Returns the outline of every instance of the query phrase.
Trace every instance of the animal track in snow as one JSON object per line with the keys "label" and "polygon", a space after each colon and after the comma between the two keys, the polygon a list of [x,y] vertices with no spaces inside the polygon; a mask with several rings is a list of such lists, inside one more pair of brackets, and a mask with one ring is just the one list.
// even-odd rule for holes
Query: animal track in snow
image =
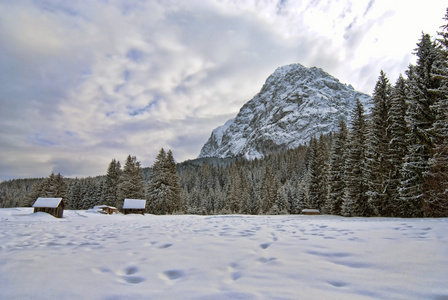
{"label": "animal track in snow", "polygon": [[125,268],[124,272],[126,275],[130,275],[134,274],[138,272],[138,268],[134,266],[127,266],[129,267]]}
{"label": "animal track in snow", "polygon": [[347,283],[340,281],[328,281],[329,284],[335,287],[344,287],[348,285]]}
{"label": "animal track in snow", "polygon": [[[139,272],[139,268],[135,266],[131,265],[117,272],[115,274],[127,283],[136,284],[142,283],[141,282],[145,281],[145,278],[140,276],[136,276],[135,274]],[[105,272],[104,273],[109,271],[103,271],[101,269],[96,269],[103,272]],[[102,269],[107,270],[107,268],[102,268]]]}
{"label": "animal track in snow", "polygon": [[174,269],[170,270],[167,270],[162,273],[170,280],[175,280],[180,278],[184,276],[184,272],[180,270]]}
{"label": "animal track in snow", "polygon": [[268,258],[262,257],[258,259],[257,260],[257,261],[264,264],[267,263],[272,262],[277,260],[277,258],[275,257],[270,257]]}
{"label": "animal track in snow", "polygon": [[137,276],[127,276],[123,278],[127,283],[137,284],[143,282],[145,279],[143,277]]}
{"label": "animal track in snow", "polygon": [[261,245],[259,246],[263,249],[266,249],[272,244],[268,242],[266,243],[259,244]]}

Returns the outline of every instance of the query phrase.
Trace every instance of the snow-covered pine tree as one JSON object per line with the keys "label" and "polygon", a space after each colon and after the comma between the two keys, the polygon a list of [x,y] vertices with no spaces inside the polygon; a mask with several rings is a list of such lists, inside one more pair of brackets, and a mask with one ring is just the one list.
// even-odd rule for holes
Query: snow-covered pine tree
{"label": "snow-covered pine tree", "polygon": [[342,214],[345,216],[372,216],[373,210],[368,200],[367,192],[368,188],[367,178],[368,174],[366,168],[366,136],[367,127],[362,103],[357,99],[355,108],[352,114],[351,129],[349,136],[349,147],[346,166],[347,166],[346,173],[347,183],[346,188],[347,190],[342,209]]}
{"label": "snow-covered pine tree", "polygon": [[381,216],[389,216],[393,210],[391,208],[391,200],[388,193],[388,180],[391,168],[388,158],[388,154],[390,139],[388,132],[388,116],[390,108],[390,100],[392,88],[385,73],[381,71],[374,90],[372,99],[373,103],[368,130],[367,163],[369,189],[368,193],[369,201],[374,209],[376,215]]}
{"label": "snow-covered pine tree", "polygon": [[[148,212],[155,214],[170,214],[181,209],[180,194],[179,180],[173,156],[170,150],[167,155],[163,147],[159,152],[152,167],[152,171],[147,191],[146,198],[148,201]],[[190,200],[196,203],[195,205],[200,206],[200,199]],[[198,195],[201,194],[199,189],[197,191]]]}
{"label": "snow-covered pine tree", "polygon": [[103,191],[103,200],[106,205],[118,207],[120,203],[119,194],[119,185],[121,173],[121,166],[119,161],[113,159],[110,163],[108,167],[104,184]]}
{"label": "snow-covered pine tree", "polygon": [[240,213],[245,214],[250,214],[250,197],[251,191],[249,181],[247,175],[247,168],[242,167],[244,168],[241,168],[239,176],[240,180],[240,188],[241,192],[240,197]]}
{"label": "snow-covered pine tree", "polygon": [[82,180],[83,183],[82,186],[83,192],[83,196],[81,201],[81,205],[80,209],[86,210],[95,206],[95,200],[96,186],[92,178],[88,177]]}
{"label": "snow-covered pine tree", "polygon": [[309,169],[308,171],[310,175],[309,198],[309,202],[310,208],[315,208],[325,213],[329,192],[329,153],[325,139],[322,134],[319,139],[313,138],[310,142],[310,156]]}
{"label": "snow-covered pine tree", "polygon": [[403,217],[423,217],[422,202],[423,184],[425,180],[425,175],[429,169],[429,161],[433,146],[432,140],[428,130],[432,127],[435,117],[431,107],[434,103],[435,97],[431,90],[438,89],[438,80],[432,77],[432,69],[437,56],[436,46],[429,35],[423,34],[416,50],[417,62],[416,66],[410,66],[407,72],[408,78],[409,93],[407,107],[406,119],[409,127],[408,140],[408,151],[402,171],[402,176],[400,194],[401,203],[404,205],[399,213]]}
{"label": "snow-covered pine tree", "polygon": [[448,8],[444,18],[446,24],[441,27],[442,31],[438,33],[438,40],[437,57],[434,63],[432,77],[439,81],[439,87],[430,91],[436,96],[435,103],[430,107],[435,115],[435,121],[432,126],[428,131],[431,135],[435,146],[433,150],[433,156],[429,161],[429,171],[425,179],[423,190],[423,197],[422,197],[424,216],[429,217],[448,217]]}
{"label": "snow-covered pine tree", "polygon": [[387,158],[389,162],[390,170],[387,186],[388,197],[391,202],[391,206],[394,216],[398,210],[399,212],[401,207],[399,193],[401,177],[401,171],[407,152],[407,124],[405,119],[407,92],[407,85],[405,79],[400,75],[396,82],[396,83],[392,90],[388,122],[388,134],[390,137],[389,149]]}
{"label": "snow-covered pine tree", "polygon": [[237,169],[236,164],[232,164],[230,168],[230,176],[228,194],[226,204],[226,209],[229,213],[233,214],[235,213],[239,213],[241,204],[241,184],[240,175]]}
{"label": "snow-covered pine tree", "polygon": [[308,168],[307,172],[309,177],[308,194],[308,202],[307,204],[308,208],[318,209],[319,193],[319,169],[317,156],[318,154],[318,141],[316,137],[312,137],[309,142],[308,161]]}
{"label": "snow-covered pine tree", "polygon": [[166,168],[169,174],[168,178],[169,180],[169,189],[168,200],[170,204],[171,209],[171,213],[176,212],[180,212],[181,210],[180,188],[179,181],[179,177],[177,172],[175,160],[172,151],[168,150],[165,162],[167,166]]}
{"label": "snow-covered pine tree", "polygon": [[[135,156],[128,155],[124,166],[120,176],[119,190],[120,200],[120,204],[125,198],[138,199],[144,199],[145,195],[143,176],[140,164]],[[120,205],[117,206],[120,207]]]}
{"label": "snow-covered pine tree", "polygon": [[262,214],[269,214],[274,204],[277,197],[277,192],[279,184],[277,180],[274,176],[270,168],[267,166],[263,177],[261,182],[260,193],[260,209]]}
{"label": "snow-covered pine tree", "polygon": [[53,187],[54,185],[53,193],[54,197],[59,198],[64,198],[66,197],[66,193],[67,187],[66,183],[63,177],[59,172],[58,174],[54,176],[53,181]]}
{"label": "snow-covered pine tree", "polygon": [[340,119],[338,131],[335,135],[333,142],[330,158],[330,189],[327,213],[335,215],[341,215],[343,200],[345,196],[346,186],[346,162],[348,147],[348,129],[345,121]]}
{"label": "snow-covered pine tree", "polygon": [[49,176],[43,179],[40,183],[36,183],[33,187],[27,198],[26,205],[31,206],[35,202],[38,197],[57,197],[63,198],[66,196],[66,192],[67,188],[66,183],[60,173],[56,175],[52,172]]}
{"label": "snow-covered pine tree", "polygon": [[146,197],[148,201],[148,212],[155,214],[165,214],[169,213],[170,208],[167,202],[169,181],[165,163],[166,159],[166,152],[162,147],[161,149],[156,157],[152,167],[152,170],[148,187]]}
{"label": "snow-covered pine tree", "polygon": [[318,157],[317,155],[319,170],[319,196],[317,208],[323,213],[327,213],[326,209],[328,201],[329,193],[329,173],[330,169],[329,164],[329,152],[327,143],[326,139],[322,133],[319,138],[318,147]]}
{"label": "snow-covered pine tree", "polygon": [[68,204],[67,208],[76,210],[77,209],[81,209],[82,196],[81,191],[80,180],[76,177],[71,183],[67,191]]}

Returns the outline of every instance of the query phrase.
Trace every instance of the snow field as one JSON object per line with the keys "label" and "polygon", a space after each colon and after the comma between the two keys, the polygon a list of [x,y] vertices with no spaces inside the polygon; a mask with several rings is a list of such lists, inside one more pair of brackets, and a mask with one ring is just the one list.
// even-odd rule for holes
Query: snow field
{"label": "snow field", "polygon": [[63,220],[43,213],[32,214],[31,208],[0,209],[0,299],[400,299],[448,299],[448,244],[447,219],[419,219],[347,218],[327,216],[242,216],[238,215],[220,216],[203,216],[103,215],[88,211],[65,211]]}

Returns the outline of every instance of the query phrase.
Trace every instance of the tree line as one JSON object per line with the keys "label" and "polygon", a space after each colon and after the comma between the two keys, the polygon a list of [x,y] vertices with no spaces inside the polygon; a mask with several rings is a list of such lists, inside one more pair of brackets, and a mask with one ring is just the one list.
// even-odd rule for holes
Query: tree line
{"label": "tree line", "polygon": [[[142,168],[135,156],[128,156],[122,169],[119,161],[113,159],[109,165],[106,175],[94,178],[66,179],[59,174],[51,174],[48,178],[5,182],[0,185],[0,207],[29,206],[39,196],[53,196],[64,197],[70,209],[86,209],[98,204],[105,204],[120,208],[124,198],[147,199],[147,212],[157,214],[187,213],[192,214],[298,214],[305,208],[315,208],[326,214],[349,216],[414,217],[448,217],[448,24],[445,24],[434,41],[429,34],[423,34],[415,50],[417,61],[392,85],[382,70],[373,91],[371,112],[365,113],[361,103],[357,101],[349,124],[341,120],[336,133],[312,138],[309,144],[250,161],[239,158],[194,160],[176,164],[172,152],[161,149],[151,168]],[[444,19],[448,22],[448,9]]]}

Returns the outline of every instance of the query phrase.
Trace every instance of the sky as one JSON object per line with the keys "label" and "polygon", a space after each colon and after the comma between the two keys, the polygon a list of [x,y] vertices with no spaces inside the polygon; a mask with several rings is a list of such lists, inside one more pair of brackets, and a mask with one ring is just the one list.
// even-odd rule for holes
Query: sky
{"label": "sky", "polygon": [[188,0],[76,0],[72,1],[54,0],[0,0],[0,181],[16,178],[45,177],[52,172],[68,177],[80,177],[104,175],[111,160],[116,159],[123,163],[128,155],[136,156],[144,168],[151,166],[160,148],[171,149],[177,162],[196,158],[213,129],[235,116],[243,105],[259,92],[266,79],[278,67],[293,63],[319,67],[359,91],[371,94],[380,72],[384,70],[392,83],[415,59],[413,52],[423,32],[436,36],[446,11],[446,1],[368,0],[344,1],[320,0]]}

